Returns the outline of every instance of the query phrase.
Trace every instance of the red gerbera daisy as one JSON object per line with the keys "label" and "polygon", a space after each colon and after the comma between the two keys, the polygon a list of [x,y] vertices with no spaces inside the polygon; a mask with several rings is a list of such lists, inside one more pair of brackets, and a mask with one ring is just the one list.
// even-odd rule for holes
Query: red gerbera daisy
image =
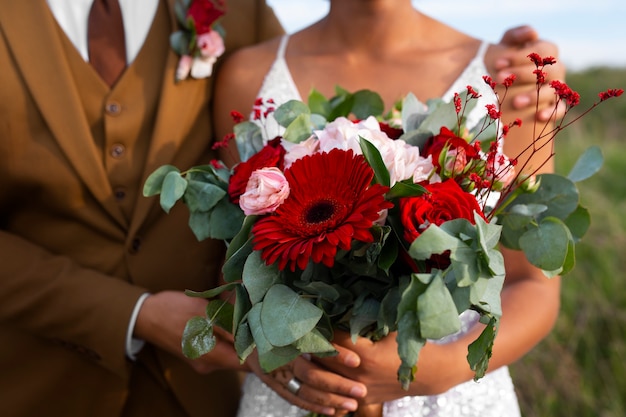
{"label": "red gerbera daisy", "polygon": [[304,270],[310,259],[317,263],[322,263],[329,267],[333,266],[337,248],[350,250],[352,240],[372,243],[373,239],[370,229],[379,216],[379,212],[392,206],[384,197],[389,188],[376,184],[372,185],[373,171],[362,155],[356,155],[351,151],[335,149],[327,153],[319,153],[304,157],[294,162],[285,173],[291,191],[289,196],[274,213],[257,221],[252,230],[254,237],[254,249],[262,251],[262,257],[268,265],[277,262],[279,269],[283,270],[288,265],[293,272],[297,267]]}

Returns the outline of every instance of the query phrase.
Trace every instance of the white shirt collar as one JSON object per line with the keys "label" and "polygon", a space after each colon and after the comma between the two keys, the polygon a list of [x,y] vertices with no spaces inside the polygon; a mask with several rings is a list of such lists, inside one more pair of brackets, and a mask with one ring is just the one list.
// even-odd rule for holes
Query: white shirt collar
{"label": "white shirt collar", "polygon": [[[159,0],[119,0],[124,22],[127,58],[129,64],[133,62],[144,43],[149,31],[156,12]],[[48,5],[56,20],[83,58],[88,62],[87,41],[87,19],[93,0],[47,0]]]}

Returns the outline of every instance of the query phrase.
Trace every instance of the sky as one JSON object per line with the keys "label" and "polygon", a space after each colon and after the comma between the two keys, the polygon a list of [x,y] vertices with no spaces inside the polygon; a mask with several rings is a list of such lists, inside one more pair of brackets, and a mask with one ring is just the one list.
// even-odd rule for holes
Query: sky
{"label": "sky", "polygon": [[[626,68],[626,1],[621,0],[434,0],[413,0],[414,6],[423,12],[475,37],[497,43],[506,29],[523,24],[529,24],[537,30],[541,37],[558,44],[560,60],[568,70],[575,71],[597,66],[610,66]],[[324,16],[328,9],[328,0],[267,0],[278,16],[286,30],[291,33],[304,27]]]}

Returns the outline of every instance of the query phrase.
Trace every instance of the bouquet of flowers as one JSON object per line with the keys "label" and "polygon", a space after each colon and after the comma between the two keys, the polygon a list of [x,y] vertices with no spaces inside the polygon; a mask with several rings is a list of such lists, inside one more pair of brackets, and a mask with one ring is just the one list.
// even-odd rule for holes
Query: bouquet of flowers
{"label": "bouquet of flowers", "polygon": [[[465,92],[456,95],[450,104],[436,99],[423,104],[410,94],[386,115],[379,95],[367,89],[353,93],[337,88],[336,96],[328,99],[313,90],[307,104],[293,100],[275,108],[271,100],[257,100],[252,122],[235,113],[234,133],[224,140],[236,139],[242,161],[231,170],[218,161],[182,172],[174,166],[162,166],[146,181],[144,195],[160,195],[161,206],[166,212],[181,198],[190,211],[190,226],[198,238],[218,238],[228,242],[227,257],[223,270],[225,285],[189,295],[210,298],[206,316],[190,319],[183,336],[183,352],[195,359],[214,347],[213,325],[231,330],[242,362],[256,348],[261,366],[269,372],[305,353],[323,356],[337,353],[331,342],[337,329],[375,340],[397,331],[398,354],[402,362],[397,376],[405,389],[413,379],[420,350],[429,339],[439,339],[461,330],[460,314],[470,309],[478,313],[486,328],[468,348],[468,363],[478,379],[486,372],[501,314],[500,293],[506,275],[500,245],[523,251],[529,261],[550,276],[567,273],[574,265],[574,246],[589,226],[589,214],[580,204],[576,183],[597,172],[603,160],[597,147],[584,154],[569,175],[522,173],[515,159],[502,154],[501,140],[519,121],[502,126],[497,102],[486,107],[484,120],[468,130],[465,117],[476,104],[478,94],[470,85]],[[529,151],[551,145],[556,134],[570,123],[562,119],[555,128],[540,132]],[[557,80],[551,84],[559,101],[566,101],[567,110],[578,103],[578,95]],[[284,130],[280,137],[264,140],[263,121],[270,114]],[[543,85],[544,67],[555,60],[531,55],[537,65],[538,89]],[[600,95],[600,101],[622,94],[623,90],[609,90]],[[484,80],[495,90],[497,85],[487,76]],[[513,82],[512,78],[504,82],[505,91]]]}

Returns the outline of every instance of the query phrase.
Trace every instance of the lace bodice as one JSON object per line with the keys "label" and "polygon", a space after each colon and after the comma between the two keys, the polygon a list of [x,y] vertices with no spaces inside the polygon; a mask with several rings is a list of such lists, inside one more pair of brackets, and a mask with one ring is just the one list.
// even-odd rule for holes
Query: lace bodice
{"label": "lace bodice", "polygon": [[[497,103],[496,97],[490,87],[484,83],[482,77],[488,73],[484,63],[484,55],[489,45],[485,40],[480,46],[475,56],[461,74],[448,89],[442,98],[447,101],[452,100],[455,92],[460,93],[466,90],[467,86],[471,85],[481,96],[473,110],[467,116],[467,124],[470,129],[485,115],[485,105]],[[292,99],[303,101],[289,69],[285,57],[285,53],[288,42],[290,36],[286,35],[281,39],[277,53],[276,58],[265,77],[257,96],[264,99],[273,99],[277,106]],[[267,119],[263,124],[268,138],[272,138],[281,134],[285,130],[278,125],[270,113]]]}

